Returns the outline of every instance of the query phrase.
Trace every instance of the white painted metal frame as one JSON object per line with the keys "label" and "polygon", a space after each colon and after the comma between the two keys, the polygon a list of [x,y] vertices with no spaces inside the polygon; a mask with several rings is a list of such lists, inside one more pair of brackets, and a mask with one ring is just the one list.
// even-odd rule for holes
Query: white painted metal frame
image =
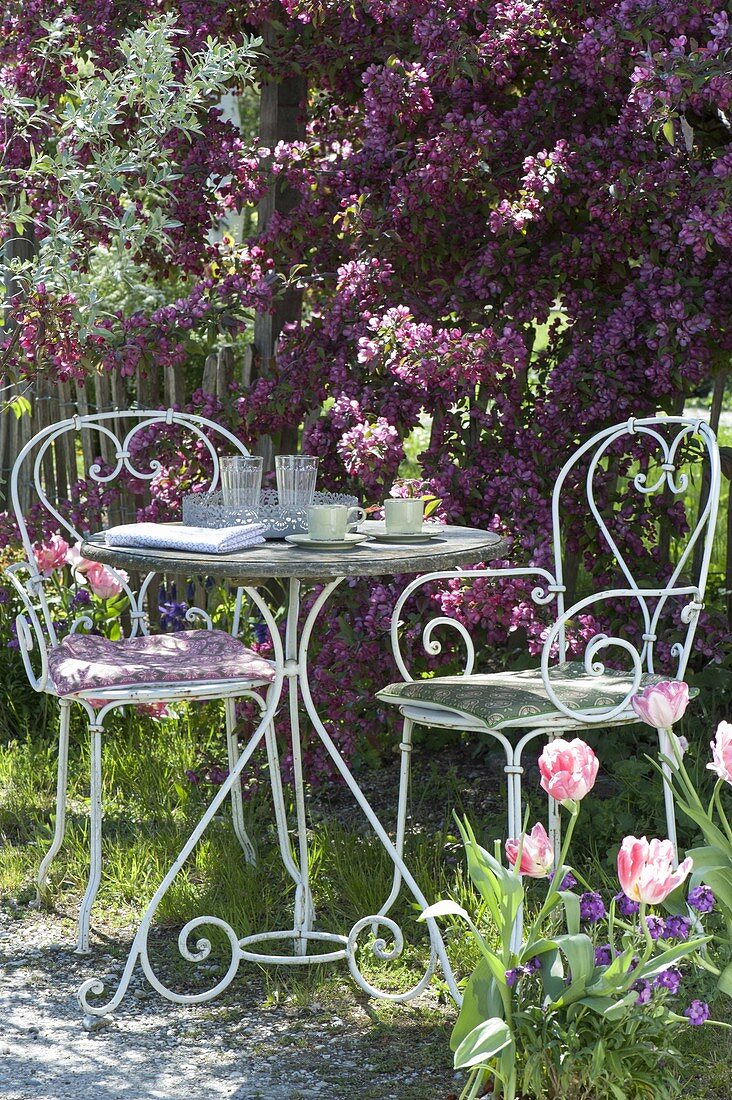
{"label": "white painted metal frame", "polygon": [[[412,729],[415,724],[489,734],[502,746],[506,759],[508,836],[517,837],[522,829],[521,783],[523,753],[529,743],[542,735],[550,739],[591,727],[638,723],[629,701],[638,690],[643,673],[654,673],[654,647],[662,617],[671,599],[683,601],[680,617],[686,634],[671,650],[676,659],[675,678],[684,678],[708,577],[721,485],[720,460],[714,432],[704,420],[682,417],[654,417],[624,421],[597,433],[579,448],[564,465],[554,487],[552,501],[553,572],[543,568],[488,568],[435,572],[418,577],[407,586],[396,604],[391,623],[391,641],[396,662],[404,681],[413,681],[401,650],[400,637],[403,608],[415,591],[437,581],[460,578],[468,585],[475,578],[536,577],[538,582],[531,594],[534,603],[541,606],[556,602],[556,617],[543,646],[540,669],[546,695],[559,714],[535,721],[514,745],[506,733],[527,727],[527,719],[508,720],[493,726],[450,709],[403,703],[398,706],[403,717],[401,782],[396,831],[400,854],[404,840]],[[612,456],[614,446],[629,437],[650,439],[657,449],[658,477],[649,486],[646,473],[638,473],[633,482],[636,491],[647,495],[667,488],[674,497],[687,491],[689,475],[679,471],[678,453],[685,443],[694,440],[701,449],[701,459],[707,463],[708,496],[668,582],[655,588],[638,585],[596,502],[595,479],[603,458]],[[583,712],[569,708],[557,694],[549,678],[550,665],[567,659],[565,625],[580,613],[607,600],[628,599],[637,605],[643,628],[640,649],[624,638],[598,634],[587,645],[583,663],[588,676],[600,678],[606,670],[600,655],[614,647],[629,658],[632,668],[631,685],[619,704]],[[561,502],[569,475],[589,455],[585,485],[590,512],[617,562],[627,586],[590,595],[566,608],[562,552]],[[424,650],[433,657],[441,652],[441,644],[433,635],[440,626],[456,631],[465,646],[464,676],[471,676],[475,666],[475,646],[465,625],[445,615],[431,619],[421,633]],[[676,848],[675,810],[669,783],[663,783],[668,835]],[[558,856],[560,845],[560,821],[557,804],[549,798],[549,833]],[[695,584],[681,584],[682,571],[692,562],[695,549],[701,542],[702,550]],[[391,892],[382,912],[387,912],[401,889],[397,867]],[[670,757],[667,731],[658,729],[660,753]]]}
{"label": "white painted metal frame", "polygon": [[[289,580],[284,645],[272,613],[257,588],[244,587],[245,594],[260,611],[271,635],[277,676],[261,703],[263,718],[145,910],[117,988],[109,999],[97,1000],[105,991],[104,982],[94,977],[82,983],[77,995],[83,1011],[101,1016],[116,1009],[124,997],[138,961],[151,985],[166,999],[187,1005],[213,999],[231,984],[242,961],[270,964],[305,966],[345,960],[355,981],[368,995],[403,1003],[422,993],[440,962],[449,989],[458,1004],[461,1000],[438,927],[432,918],[426,922],[430,937],[430,956],[423,976],[409,989],[394,993],[375,987],[362,972],[359,960],[359,938],[366,932],[372,956],[389,962],[400,957],[405,937],[399,925],[382,911],[359,918],[347,934],[315,930],[315,913],[309,875],[309,854],[300,735],[300,710],[302,705],[317,734],[374,831],[393,862],[400,885],[404,882],[421,908],[429,904],[403,860],[402,835],[393,843],[352,775],[319,716],[309,686],[308,651],[312,635],[327,600],[345,578],[339,577],[325,584],[306,615],[300,631],[301,583],[296,577]],[[160,902],[227,796],[238,787],[241,773],[262,738],[266,746],[280,854],[285,867],[296,886],[292,927],[239,937],[231,924],[212,914],[191,919],[178,934],[178,949],[186,960],[199,964],[209,957],[212,943],[203,936],[190,946],[191,935],[204,926],[220,928],[229,942],[231,957],[225,975],[211,987],[198,993],[179,993],[166,986],[153,969],[148,952],[149,931]],[[290,840],[273,719],[286,683],[292,736],[296,829],[295,852]],[[284,941],[290,949],[275,953],[267,948]],[[384,928],[390,942],[377,934]],[[324,945],[329,949],[312,951]]]}
{"label": "white painted metal frame", "polygon": [[[234,451],[247,455],[247,449],[231,432],[206,418],[169,409],[78,415],[44,428],[23,447],[14,465],[10,479],[11,499],[27,560],[10,565],[4,574],[20,596],[23,608],[16,620],[19,649],[29,681],[36,691],[57,695],[48,673],[48,651],[59,643],[46,590],[46,582],[37,566],[26,520],[21,508],[19,487],[24,477],[32,477],[36,499],[73,540],[81,541],[82,533],[49,499],[43,481],[43,464],[52,444],[66,433],[95,432],[110,442],[116,465],[106,474],[97,462],[87,470],[88,478],[104,486],[114,481],[123,470],[150,482],[162,468],[155,458],[144,471],[135,467],[132,449],[136,435],[179,425],[200,440],[211,458],[212,474],[207,492],[215,491],[219,481],[219,458],[209,432]],[[39,902],[46,890],[50,865],[62,847],[65,831],[69,730],[71,703],[77,703],[87,715],[91,746],[90,803],[90,874],[79,912],[77,953],[88,954],[90,914],[100,883],[102,868],[102,736],[105,717],[115,709],[149,702],[224,700],[229,768],[235,768],[239,754],[234,708],[236,698],[254,697],[261,700],[256,690],[263,682],[246,677],[236,681],[212,678],[191,683],[152,684],[131,688],[97,688],[60,699],[60,716],[55,827],[52,843],[39,868],[37,880]],[[114,571],[130,603],[131,637],[149,633],[145,607],[149,588],[157,573],[148,572],[137,590],[132,589],[123,575]],[[248,861],[254,862],[255,848],[246,831],[240,785],[230,785],[234,830]],[[212,629],[212,620],[203,608],[189,607],[185,619],[195,626]],[[70,625],[73,632],[93,625],[88,616],[81,615]],[[238,633],[242,595],[238,592],[233,633]],[[123,436],[116,428],[134,422]]]}

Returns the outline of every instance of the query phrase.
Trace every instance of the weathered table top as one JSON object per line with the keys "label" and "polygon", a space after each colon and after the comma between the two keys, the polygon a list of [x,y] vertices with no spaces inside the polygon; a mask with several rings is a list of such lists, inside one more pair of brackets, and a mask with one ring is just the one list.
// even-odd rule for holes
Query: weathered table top
{"label": "weathered table top", "polygon": [[[339,577],[420,573],[493,560],[506,550],[505,540],[495,533],[466,527],[444,526],[436,529],[436,537],[421,543],[387,543],[371,539],[342,550],[327,550],[301,547],[281,540],[270,540],[257,546],[227,554],[201,554],[188,551],[110,547],[105,544],[103,532],[89,536],[82,544],[81,553],[90,559],[121,568],[141,571],[174,572],[190,575],[200,574],[247,584],[257,579],[297,577],[306,580],[327,580]],[[383,523],[368,520],[358,528],[365,534],[383,530]]]}

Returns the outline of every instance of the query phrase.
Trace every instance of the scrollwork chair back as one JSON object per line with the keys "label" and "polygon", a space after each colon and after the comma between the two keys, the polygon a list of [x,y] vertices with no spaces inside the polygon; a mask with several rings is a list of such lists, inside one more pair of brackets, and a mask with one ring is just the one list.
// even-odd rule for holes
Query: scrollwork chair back
{"label": "scrollwork chair back", "polygon": [[[45,890],[50,864],[62,845],[65,827],[66,785],[70,706],[76,702],[87,714],[91,739],[91,853],[89,882],[80,908],[77,951],[85,954],[89,948],[89,916],[101,875],[101,737],[105,716],[115,708],[148,703],[199,699],[224,700],[229,766],[234,767],[238,758],[235,699],[248,696],[264,707],[258,688],[266,687],[273,677],[265,663],[236,639],[242,608],[242,589],[237,592],[231,634],[216,630],[205,607],[188,607],[184,620],[193,628],[175,636],[191,659],[186,680],[165,671],[175,663],[159,641],[166,636],[151,633],[147,607],[155,572],[145,573],[137,583],[107,565],[128,600],[129,630],[97,659],[100,668],[117,663],[123,670],[115,683],[101,676],[98,685],[74,691],[60,691],[52,676],[50,654],[59,655],[64,646],[87,644],[93,669],[95,636],[85,634],[95,624],[83,611],[60,635],[47,591],[49,583],[36,561],[34,530],[47,531],[53,526],[69,543],[80,543],[89,532],[116,522],[135,521],[140,495],[123,490],[148,486],[164,474],[164,465],[154,452],[163,445],[176,446],[181,438],[197,457],[205,478],[202,491],[213,492],[219,485],[219,452],[249,454],[245,447],[230,431],[210,419],[169,409],[77,415],[42,429],[21,449],[11,473],[10,496],[26,560],[11,564],[5,573],[23,605],[16,621],[18,644],[30,682],[37,691],[58,695],[61,710],[55,830],[53,842],[38,871],[39,896]],[[108,499],[95,506],[91,501],[75,515],[56,498],[56,449],[66,446],[81,474]],[[248,859],[254,861],[254,848],[244,826],[241,787],[232,788],[233,826]],[[149,657],[148,667],[133,684],[126,669]],[[120,494],[107,491],[121,484]],[[209,656],[216,650],[218,663]]]}
{"label": "scrollwork chair back", "polygon": [[[707,585],[721,484],[719,452],[714,434],[703,419],[682,417],[631,418],[598,432],[579,447],[558,473],[551,500],[551,553],[528,566],[447,571],[420,576],[406,587],[396,604],[391,625],[394,656],[403,680],[376,693],[381,701],[398,707],[404,719],[401,746],[403,765],[397,832],[402,841],[413,724],[480,732],[497,740],[505,752],[509,835],[517,836],[522,826],[521,797],[522,754],[527,744],[539,735],[550,738],[592,727],[638,722],[629,702],[639,689],[655,679],[684,677]],[[456,629],[467,651],[461,675],[441,677],[431,670],[428,678],[414,680],[401,644],[405,605],[421,587],[449,579],[469,587],[479,578],[535,579],[532,602],[555,610],[554,619],[547,630],[538,669],[482,675],[475,671],[477,649],[465,624],[442,614],[427,624],[422,631],[422,646],[432,658],[442,650],[435,633],[449,625]],[[588,512],[615,576],[611,585],[568,601],[566,517],[571,513],[576,518]],[[651,511],[651,499],[666,510],[688,493],[695,469],[700,490],[684,541],[675,548],[675,561],[658,562],[658,511]],[[628,603],[635,607],[634,624],[614,635],[600,628],[587,639],[581,660],[570,660],[569,631],[579,615],[612,621],[613,609]],[[648,519],[642,531],[630,531],[623,511],[614,510],[612,489],[627,475],[629,492],[639,494],[648,502]],[[646,575],[634,574],[622,532],[645,541]],[[665,784],[668,836],[676,843],[673,801]],[[557,851],[559,846],[558,808],[550,802],[549,825]],[[658,639],[662,638],[672,667],[660,668]],[[658,732],[662,752],[669,750],[664,730]],[[527,730],[512,740],[511,731]],[[396,882],[385,911],[396,895]]]}

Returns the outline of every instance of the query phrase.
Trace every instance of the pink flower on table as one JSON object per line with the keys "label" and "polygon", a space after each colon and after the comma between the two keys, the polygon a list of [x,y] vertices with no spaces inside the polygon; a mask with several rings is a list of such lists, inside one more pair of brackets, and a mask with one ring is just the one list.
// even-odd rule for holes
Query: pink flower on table
{"label": "pink flower on table", "polygon": [[59,535],[55,533],[49,540],[33,546],[33,554],[38,568],[44,577],[50,577],[55,570],[62,568],[66,563],[69,544]]}
{"label": "pink flower on table", "polygon": [[684,681],[664,681],[647,687],[631,699],[631,706],[640,719],[656,729],[670,729],[683,715],[687,708],[689,700],[689,687]]}
{"label": "pink flower on table", "polygon": [[73,574],[85,574],[91,565],[93,564],[91,560],[83,557],[80,550],[81,542],[77,542],[72,547],[67,548],[66,563],[71,567]]}
{"label": "pink flower on table", "polygon": [[122,570],[113,571],[99,562],[91,562],[86,570],[86,580],[92,592],[102,599],[109,599],[119,594],[123,589],[122,581],[127,582],[130,577]]}
{"label": "pink flower on table", "polygon": [[632,900],[649,904],[659,904],[686,879],[693,866],[693,861],[689,856],[674,870],[675,853],[672,841],[653,839],[649,842],[646,837],[638,838],[630,836],[623,839],[617,862],[618,875],[623,892]]}
{"label": "pink flower on table", "polygon": [[707,764],[707,769],[714,771],[722,779],[732,785],[732,724],[722,721],[718,725],[715,735],[715,739],[710,743],[713,755],[713,762]]}
{"label": "pink flower on table", "polygon": [[582,800],[594,785],[600,763],[593,751],[582,739],[576,738],[569,742],[561,738],[557,738],[546,745],[539,759],[539,766],[541,774],[541,787],[555,800],[565,805]]}
{"label": "pink flower on table", "polygon": [[523,838],[513,838],[505,840],[505,850],[507,859],[511,866],[515,866],[521,841],[523,839],[521,861],[518,869],[521,873],[533,878],[543,878],[548,876],[553,866],[553,848],[548,836],[542,824],[538,823],[532,829],[530,834],[523,834]]}

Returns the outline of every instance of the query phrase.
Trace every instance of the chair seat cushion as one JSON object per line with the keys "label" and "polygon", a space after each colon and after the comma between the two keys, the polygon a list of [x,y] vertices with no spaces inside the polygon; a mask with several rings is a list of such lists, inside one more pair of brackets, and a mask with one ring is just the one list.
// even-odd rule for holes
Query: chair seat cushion
{"label": "chair seat cushion", "polygon": [[271,682],[276,674],[272,664],[245,646],[242,642],[223,631],[196,629],[172,633],[142,636],[114,641],[95,635],[71,634],[49,653],[50,676],[59,695],[64,696],[85,691],[130,686],[240,680]]}
{"label": "chair seat cushion", "polygon": [[[481,675],[437,677],[391,684],[376,693],[380,701],[397,705],[420,704],[460,713],[483,722],[489,729],[510,723],[518,724],[521,719],[551,718],[559,714],[545,693],[540,668]],[[581,662],[566,662],[552,667],[549,673],[552,684],[560,700],[571,710],[590,711],[617,706],[628,692],[633,682],[627,673],[608,670],[600,677],[589,676]],[[669,677],[647,674],[642,677],[639,689]]]}

